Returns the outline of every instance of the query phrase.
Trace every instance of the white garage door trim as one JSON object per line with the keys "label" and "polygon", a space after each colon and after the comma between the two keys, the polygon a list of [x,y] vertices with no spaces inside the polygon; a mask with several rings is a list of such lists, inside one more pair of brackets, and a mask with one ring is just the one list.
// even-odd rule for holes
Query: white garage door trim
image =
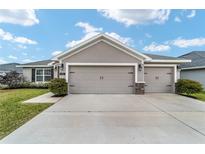
{"label": "white garage door trim", "polygon": [[178,78],[177,77],[177,64],[145,64],[144,67],[173,67],[174,69],[174,82],[176,83]]}
{"label": "white garage door trim", "polygon": [[136,63],[66,63],[66,69],[65,67],[66,71],[65,74],[67,83],[69,80],[69,66],[134,66],[135,78],[135,83],[139,82],[138,81],[138,65],[140,64]]}

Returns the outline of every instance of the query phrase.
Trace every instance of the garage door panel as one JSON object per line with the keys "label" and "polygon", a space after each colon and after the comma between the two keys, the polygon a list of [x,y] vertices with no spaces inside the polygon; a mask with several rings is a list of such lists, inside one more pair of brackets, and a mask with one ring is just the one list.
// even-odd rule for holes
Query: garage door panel
{"label": "garage door panel", "polygon": [[[133,93],[133,87],[129,87],[129,86],[134,84],[134,75],[133,70],[134,71],[133,67],[106,67],[80,66],[71,66],[70,69],[69,81],[72,86],[69,89],[71,93]],[[131,71],[133,74],[130,74]],[[102,77],[104,78],[102,80],[101,76]]]}
{"label": "garage door panel", "polygon": [[166,92],[168,93],[173,92],[173,68],[171,67],[145,67],[145,92]]}

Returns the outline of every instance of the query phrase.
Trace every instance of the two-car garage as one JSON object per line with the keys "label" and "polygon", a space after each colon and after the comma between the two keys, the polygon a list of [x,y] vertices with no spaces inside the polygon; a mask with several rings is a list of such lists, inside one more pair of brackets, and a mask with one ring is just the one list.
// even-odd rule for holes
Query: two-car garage
{"label": "two-car garage", "polygon": [[[70,93],[77,94],[131,94],[135,93],[135,71],[134,66],[69,66],[69,89]],[[169,93],[173,92],[174,82],[174,71],[173,67],[145,67],[144,70],[145,92],[165,93]]]}

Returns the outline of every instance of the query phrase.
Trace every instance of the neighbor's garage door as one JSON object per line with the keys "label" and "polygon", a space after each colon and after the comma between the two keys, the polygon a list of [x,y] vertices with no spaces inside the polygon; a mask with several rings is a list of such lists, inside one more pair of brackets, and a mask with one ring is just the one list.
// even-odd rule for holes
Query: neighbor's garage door
{"label": "neighbor's garage door", "polygon": [[168,93],[173,92],[173,75],[174,75],[173,71],[173,67],[145,67],[145,72],[144,70],[145,78],[145,92],[161,92]]}
{"label": "neighbor's garage door", "polygon": [[134,86],[133,88],[134,82],[134,71],[133,67],[106,67],[82,66],[70,66],[69,75],[69,89],[70,93],[89,93],[110,94],[114,93],[125,94],[130,94],[134,92]]}

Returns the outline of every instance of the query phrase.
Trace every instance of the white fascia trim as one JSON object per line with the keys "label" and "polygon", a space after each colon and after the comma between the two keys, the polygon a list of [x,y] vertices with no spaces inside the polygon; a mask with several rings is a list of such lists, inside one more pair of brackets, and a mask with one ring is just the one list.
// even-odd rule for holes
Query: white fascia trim
{"label": "white fascia trim", "polygon": [[137,63],[66,63],[66,67],[67,65],[74,66],[134,66],[139,64]]}
{"label": "white fascia trim", "polygon": [[[140,56],[143,57],[141,60],[145,60],[143,59],[149,60],[153,59],[149,57],[127,46],[126,46],[122,43],[117,40],[116,40],[109,36],[104,34],[100,34],[98,35],[97,35],[90,39],[79,44],[67,51],[61,54],[57,55],[58,56],[53,58],[61,59],[65,59],[65,57],[61,58],[59,57],[63,57],[62,56],[77,49],[84,45],[85,45],[90,42],[94,41],[95,39],[99,39],[98,38],[103,36],[103,37],[107,38],[107,39],[112,41],[119,45],[124,47],[124,48],[129,50],[134,53],[135,53]],[[100,41],[103,41],[113,46],[114,47],[115,47],[117,46],[103,39],[100,39],[99,41],[92,43],[92,45],[89,45],[83,48],[84,49],[85,49],[97,43]],[[66,56],[66,58],[70,57],[79,52],[83,50],[81,49],[79,50],[78,50],[70,55]],[[136,58],[141,59],[138,57],[134,54],[129,53],[129,55],[130,55]],[[120,50],[125,52],[125,50],[124,50],[119,47],[117,47],[119,50],[120,48]],[[127,51],[126,53],[128,53]]]}
{"label": "white fascia trim", "polygon": [[174,69],[174,81],[176,84],[177,80],[177,64],[144,64],[144,67],[173,67]]}
{"label": "white fascia trim", "polygon": [[16,65],[16,67],[51,67],[53,66],[43,65]]}
{"label": "white fascia trim", "polygon": [[162,60],[158,59],[160,60],[156,59],[153,59],[149,61],[144,61],[147,62],[153,62],[166,63],[187,63],[192,61],[190,60]]}
{"label": "white fascia trim", "polygon": [[48,66],[52,66],[56,64],[54,63],[58,60],[48,63]]}
{"label": "white fascia trim", "polygon": [[177,64],[144,64],[144,67],[172,67],[177,66]]}
{"label": "white fascia trim", "polygon": [[134,70],[135,74],[135,83],[139,82],[138,81],[138,65],[139,64],[135,65],[134,69],[136,70]]}
{"label": "white fascia trim", "polygon": [[181,68],[181,70],[190,70],[197,69],[201,69],[205,68],[205,66],[198,66],[194,67],[190,67],[186,68]]}

